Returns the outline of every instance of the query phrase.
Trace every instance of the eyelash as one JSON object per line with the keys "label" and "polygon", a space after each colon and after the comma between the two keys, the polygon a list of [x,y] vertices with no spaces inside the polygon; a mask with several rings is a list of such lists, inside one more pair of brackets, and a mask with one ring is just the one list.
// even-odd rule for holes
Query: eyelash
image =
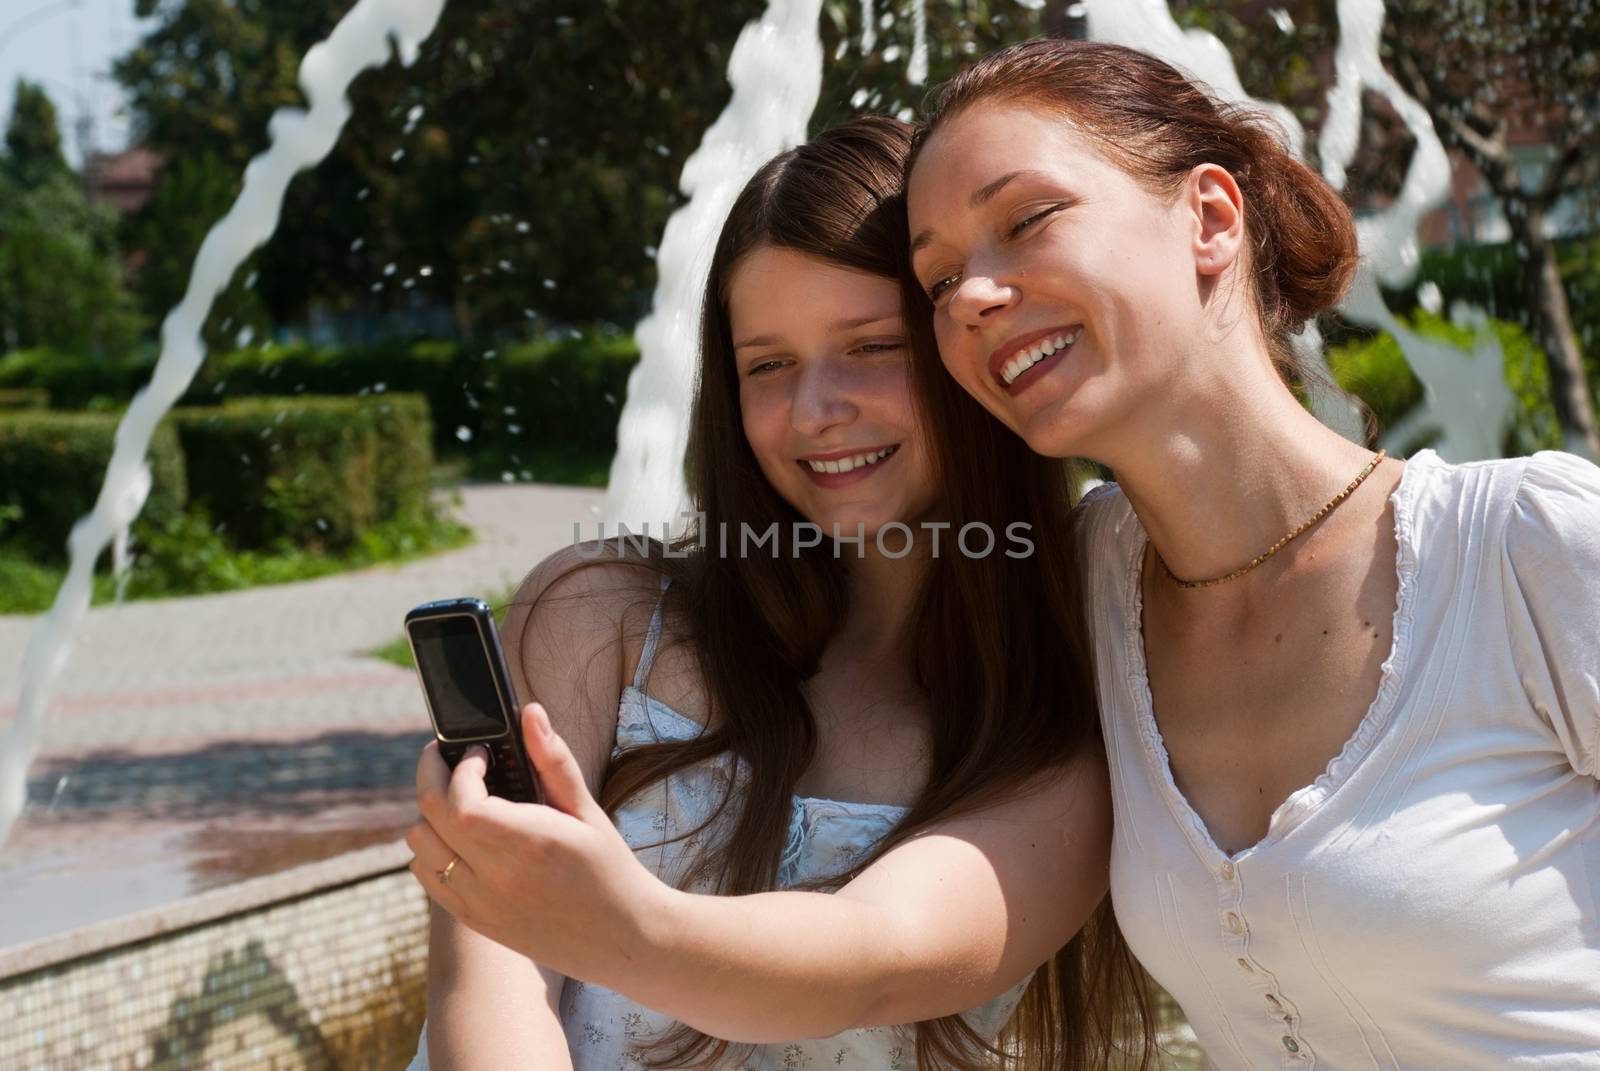
{"label": "eyelash", "polygon": [[[1063,204],[1054,204],[1018,222],[1007,233],[1007,239],[1013,239],[1021,235],[1027,228],[1062,208]],[[926,291],[929,301],[936,302],[947,290],[949,285],[959,277],[955,273],[933,283]]]}
{"label": "eyelash", "polygon": [[1020,221],[1009,230],[1008,237],[1015,238],[1031,225],[1059,209],[1061,205],[1052,205],[1031,216]]}
{"label": "eyelash", "polygon": [[[902,341],[874,342],[865,343],[851,350],[852,353],[865,353],[869,355],[875,355],[902,350],[906,344]],[[758,375],[768,369],[782,365],[782,360],[775,359],[758,363],[750,367],[746,375]]]}

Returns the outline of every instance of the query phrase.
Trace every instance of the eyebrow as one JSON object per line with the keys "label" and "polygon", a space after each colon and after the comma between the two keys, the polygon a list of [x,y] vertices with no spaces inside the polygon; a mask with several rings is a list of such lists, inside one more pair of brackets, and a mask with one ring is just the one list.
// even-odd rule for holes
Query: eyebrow
{"label": "eyebrow", "polygon": [[[849,330],[877,323],[900,319],[903,314],[897,310],[890,312],[876,313],[860,317],[836,321],[828,326],[830,331]],[[781,336],[771,335],[761,335],[734,341],[734,350],[780,344],[782,341]]]}
{"label": "eyebrow", "polygon": [[[999,194],[1010,183],[1018,177],[1043,175],[1039,171],[1028,169],[1020,169],[1005,174],[976,190],[969,199],[970,207],[976,209],[986,204]],[[932,242],[934,233],[932,228],[926,228],[911,241],[910,253],[914,254]]]}

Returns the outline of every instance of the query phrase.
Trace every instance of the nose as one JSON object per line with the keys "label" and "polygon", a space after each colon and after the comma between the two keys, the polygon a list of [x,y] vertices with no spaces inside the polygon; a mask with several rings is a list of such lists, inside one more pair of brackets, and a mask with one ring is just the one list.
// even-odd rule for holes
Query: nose
{"label": "nose", "polygon": [[796,431],[808,437],[818,437],[835,426],[846,424],[855,419],[858,411],[847,388],[848,377],[835,361],[824,360],[805,363],[800,367],[790,407],[790,423]]}
{"label": "nose", "polygon": [[958,283],[948,305],[950,317],[958,323],[973,327],[981,326],[985,320],[1002,311],[1015,305],[1020,298],[1020,290],[1015,286],[998,281],[989,274],[970,270]]}

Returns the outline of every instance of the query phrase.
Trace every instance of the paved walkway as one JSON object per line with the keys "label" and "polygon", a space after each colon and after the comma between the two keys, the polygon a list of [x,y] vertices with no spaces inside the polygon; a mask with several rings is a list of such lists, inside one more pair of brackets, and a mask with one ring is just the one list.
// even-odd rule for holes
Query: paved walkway
{"label": "paved walkway", "polygon": [[[370,657],[367,652],[397,637],[405,610],[430,599],[467,594],[498,600],[542,557],[571,541],[574,522],[592,537],[603,496],[596,490],[521,484],[465,487],[459,516],[478,533],[473,546],[422,560],[302,583],[92,609],[58,684],[30,780],[30,806],[0,853],[0,884],[9,910],[0,913],[0,947],[164,902],[173,897],[399,836],[412,819],[411,789],[416,755],[429,733],[415,674]],[[22,660],[34,619],[0,614],[0,722],[13,717]]]}

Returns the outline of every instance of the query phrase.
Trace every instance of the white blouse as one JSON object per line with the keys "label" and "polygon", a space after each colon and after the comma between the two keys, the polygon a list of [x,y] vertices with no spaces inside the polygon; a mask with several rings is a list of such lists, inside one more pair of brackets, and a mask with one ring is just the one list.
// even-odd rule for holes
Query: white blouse
{"label": "white blouse", "polygon": [[1142,641],[1140,571],[1147,538],[1127,500],[1113,484],[1096,490],[1079,508],[1104,731],[1112,769],[1115,817],[1111,888],[1117,915],[1135,954],[1181,1005],[1214,1067],[1437,1069],[1600,1068],[1600,536],[1600,468],[1567,454],[1452,466],[1426,450],[1410,460],[1393,495],[1399,587],[1392,642],[1376,698],[1354,734],[1322,775],[1279,805],[1261,842],[1231,856],[1220,850],[1173,780],[1151,702]]}

